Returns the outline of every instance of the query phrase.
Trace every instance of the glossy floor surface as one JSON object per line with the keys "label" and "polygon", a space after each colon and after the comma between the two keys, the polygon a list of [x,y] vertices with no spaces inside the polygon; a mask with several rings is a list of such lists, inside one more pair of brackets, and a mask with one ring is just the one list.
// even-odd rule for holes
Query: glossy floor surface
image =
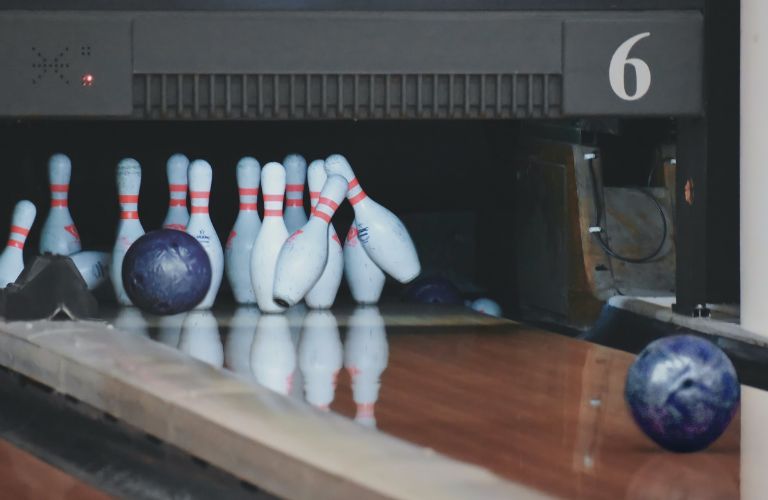
{"label": "glossy floor surface", "polygon": [[739,498],[740,420],[738,414],[724,435],[705,452],[683,455],[666,453],[643,436],[631,419],[622,396],[626,372],[634,357],[619,351],[507,321],[498,321],[460,308],[397,306],[341,308],[333,313],[294,308],[284,315],[262,315],[255,309],[204,311],[162,319],[150,318],[134,309],[117,310],[109,321],[128,334],[146,335],[209,363],[233,370],[289,397],[301,399],[323,410],[329,409],[390,434],[463,461],[481,465],[506,478],[556,496],[574,498]]}

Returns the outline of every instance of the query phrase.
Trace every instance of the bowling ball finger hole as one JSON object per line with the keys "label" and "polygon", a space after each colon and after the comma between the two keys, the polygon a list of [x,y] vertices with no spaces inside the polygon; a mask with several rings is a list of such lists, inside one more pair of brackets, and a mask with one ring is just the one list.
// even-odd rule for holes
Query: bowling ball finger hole
{"label": "bowling ball finger hole", "polygon": [[687,389],[693,386],[694,385],[694,381],[692,379],[688,378],[683,381],[681,386],[683,389]]}

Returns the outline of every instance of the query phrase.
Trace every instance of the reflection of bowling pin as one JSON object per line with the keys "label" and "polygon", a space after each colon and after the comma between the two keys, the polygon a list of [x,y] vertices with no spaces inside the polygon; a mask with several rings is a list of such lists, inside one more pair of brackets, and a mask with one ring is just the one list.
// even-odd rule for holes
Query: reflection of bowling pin
{"label": "reflection of bowling pin", "polygon": [[167,214],[162,224],[163,228],[174,229],[181,231],[185,231],[189,218],[186,201],[187,195],[187,177],[189,162],[188,158],[181,154],[174,154],[168,159],[166,167],[169,186],[170,199]]}
{"label": "reflection of bowling pin", "polygon": [[365,194],[346,159],[340,155],[333,155],[326,159],[325,167],[328,174],[342,175],[349,181],[349,189],[347,196],[354,209],[358,240],[376,265],[402,283],[408,283],[419,275],[421,268],[414,244],[403,223],[390,211],[374,201]]}
{"label": "reflection of bowling pin", "polygon": [[181,335],[178,347],[179,350],[197,359],[217,367],[223,367],[224,353],[217,322],[213,314],[207,310],[193,310],[188,313],[182,324]]}
{"label": "reflection of bowling pin", "polygon": [[131,305],[132,303],[124,288],[122,278],[122,264],[126,253],[135,240],[144,234],[144,230],[139,219],[138,210],[138,204],[141,179],[141,169],[139,164],[135,159],[127,158],[119,162],[117,168],[117,187],[121,211],[115,244],[113,248],[110,275],[118,303],[122,305]]}
{"label": "reflection of bowling pin", "polygon": [[[328,258],[324,269],[320,277],[315,284],[306,294],[305,301],[310,308],[319,309],[324,309],[332,306],[339,288],[343,272],[343,254],[339,238],[332,224],[328,225]],[[310,193],[310,202],[313,210],[320,196],[320,192],[327,178],[323,160],[315,160],[310,165],[307,172],[307,177]]]}
{"label": "reflection of bowling pin", "polygon": [[315,284],[323,273],[328,259],[328,237],[330,221],[339,205],[344,199],[348,183],[342,176],[332,175],[326,180],[317,203],[308,222],[289,237],[281,248],[277,261],[274,282],[274,299],[278,304],[289,306],[299,302]]}
{"label": "reflection of bowling pin", "polygon": [[34,204],[27,200],[23,200],[16,203],[11,220],[10,235],[5,249],[0,256],[0,287],[5,287],[9,284],[14,282],[24,269],[23,250],[25,242],[36,215],[36,208]]}
{"label": "reflection of bowling pin", "polygon": [[113,323],[116,329],[131,334],[145,337],[149,337],[147,321],[140,310],[135,307],[121,307]]}
{"label": "reflection of bowling pin", "polygon": [[238,216],[226,242],[225,257],[225,269],[235,300],[240,304],[256,304],[256,298],[251,281],[250,266],[253,246],[261,226],[257,210],[257,204],[260,175],[260,165],[256,159],[249,157],[244,157],[237,164],[236,171],[240,205]]}
{"label": "reflection of bowling pin", "polygon": [[189,167],[188,174],[191,204],[191,215],[185,232],[196,238],[206,251],[211,263],[211,283],[207,294],[195,309],[208,309],[213,305],[221,283],[224,268],[223,251],[220,241],[209,216],[209,202],[212,179],[212,169],[208,162],[201,160],[194,160]]}
{"label": "reflection of bowling pin", "polygon": [[285,207],[284,216],[284,221],[289,234],[292,234],[306,223],[308,219],[304,208],[303,197],[304,188],[307,172],[307,166],[306,161],[301,155],[295,154],[291,154],[286,156],[283,163],[286,173]]}
{"label": "reflection of bowling pin", "polygon": [[373,262],[359,241],[356,223],[354,220],[347,234],[343,249],[344,259],[344,272],[353,298],[360,304],[376,304],[380,298],[386,279],[384,272]]}
{"label": "reflection of bowling pin", "polygon": [[[291,338],[297,353],[299,348],[301,335],[305,317],[307,313],[307,306],[303,303],[299,303],[285,310],[285,314],[288,321],[291,334]],[[303,377],[300,369],[296,365],[292,380],[292,386],[290,394],[292,398],[300,401],[304,401],[303,382]]]}
{"label": "reflection of bowling pin", "polygon": [[327,410],[334,398],[338,372],[342,365],[343,350],[335,317],[330,311],[310,311],[306,317],[299,347],[299,364],[304,381],[305,399],[314,406]]}
{"label": "reflection of bowling pin", "polygon": [[293,375],[296,365],[296,350],[291,338],[288,320],[284,315],[268,314],[263,314],[259,319],[251,352],[251,369],[258,382],[273,391],[286,395],[291,392]]}
{"label": "reflection of bowling pin", "polygon": [[345,343],[345,366],[352,380],[353,398],[357,407],[355,420],[365,425],[372,427],[376,426],[374,407],[379,395],[382,374],[388,364],[388,345],[384,321],[376,306],[357,307],[349,319],[347,337]]}
{"label": "reflection of bowling pin", "polygon": [[180,313],[178,314],[161,316],[157,319],[158,327],[156,340],[159,342],[177,349],[180,341],[183,322],[187,315],[187,313]]}
{"label": "reflection of bowling pin", "polygon": [[251,376],[250,356],[256,328],[260,315],[258,308],[251,306],[242,306],[237,308],[231,320],[228,334],[225,341],[224,354],[225,366],[233,372]]}
{"label": "reflection of bowling pin", "polygon": [[69,158],[62,154],[55,154],[49,159],[48,170],[51,195],[51,201],[50,210],[41,231],[40,248],[40,253],[51,253],[61,255],[70,255],[81,250],[81,246],[79,234],[72,219],[68,206],[68,194],[71,175],[71,163]]}
{"label": "reflection of bowling pin", "polygon": [[74,263],[84,280],[89,290],[93,290],[105,283],[110,273],[112,259],[111,254],[107,252],[91,251],[83,251],[69,256]]}
{"label": "reflection of bowling pin", "polygon": [[276,162],[269,162],[262,170],[262,187],[264,207],[264,221],[255,241],[251,257],[250,273],[259,308],[264,312],[282,312],[285,308],[273,301],[273,291],[276,261],[281,248],[288,237],[288,233],[283,218],[283,203],[285,188],[285,171],[282,165]]}

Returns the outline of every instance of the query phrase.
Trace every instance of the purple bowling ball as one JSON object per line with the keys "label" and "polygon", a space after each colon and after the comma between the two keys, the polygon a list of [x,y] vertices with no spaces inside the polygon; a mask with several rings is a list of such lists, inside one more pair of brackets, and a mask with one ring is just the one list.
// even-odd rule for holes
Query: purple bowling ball
{"label": "purple bowling ball", "polygon": [[200,303],[207,293],[211,280],[212,272],[209,258],[202,246],[193,236],[181,231],[170,229],[162,229],[147,233],[136,240],[128,250],[123,261],[122,272],[123,283],[127,294],[135,306],[150,313],[162,315],[176,314],[190,310]]}
{"label": "purple bowling ball", "polygon": [[734,366],[722,350],[707,340],[691,335],[678,335],[655,340],[643,350],[629,369],[625,389],[625,397],[635,421],[647,436],[664,448],[676,452],[691,452],[704,449],[717,439],[726,429],[738,406],[740,399],[740,387]]}
{"label": "purple bowling ball", "polygon": [[406,300],[413,302],[437,304],[464,304],[459,290],[450,280],[440,277],[427,277],[425,278],[420,278],[411,285],[406,292]]}

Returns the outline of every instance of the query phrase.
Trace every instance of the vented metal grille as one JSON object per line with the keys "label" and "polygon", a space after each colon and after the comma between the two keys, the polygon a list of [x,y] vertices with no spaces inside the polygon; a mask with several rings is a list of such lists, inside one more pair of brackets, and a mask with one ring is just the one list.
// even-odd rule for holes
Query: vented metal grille
{"label": "vented metal grille", "polygon": [[558,117],[562,111],[562,80],[560,75],[532,74],[455,75],[441,74],[389,75],[292,74],[139,74],[134,76],[134,115],[138,118],[165,119],[463,119]]}

